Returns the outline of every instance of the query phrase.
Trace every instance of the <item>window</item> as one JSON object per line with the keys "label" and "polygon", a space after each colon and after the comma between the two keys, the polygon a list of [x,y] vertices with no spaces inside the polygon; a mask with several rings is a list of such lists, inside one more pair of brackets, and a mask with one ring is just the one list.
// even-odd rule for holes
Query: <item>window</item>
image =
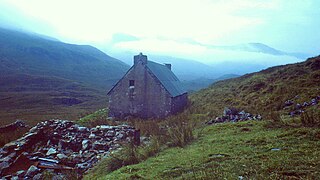
{"label": "window", "polygon": [[132,86],[134,86],[134,80],[129,80],[129,84],[130,88]]}
{"label": "window", "polygon": [[135,89],[134,84],[134,80],[129,80],[129,91],[128,96],[129,94],[129,99],[130,101],[134,100],[134,93],[135,95],[134,91],[134,87]]}

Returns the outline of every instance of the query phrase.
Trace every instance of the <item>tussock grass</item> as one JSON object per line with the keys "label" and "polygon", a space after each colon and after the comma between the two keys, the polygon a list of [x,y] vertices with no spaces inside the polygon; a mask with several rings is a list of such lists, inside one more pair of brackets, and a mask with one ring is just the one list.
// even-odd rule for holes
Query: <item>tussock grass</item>
{"label": "tussock grass", "polygon": [[[205,127],[202,132],[203,136],[184,148],[177,147],[166,149],[158,154],[156,157],[152,157],[138,164],[123,167],[109,174],[101,172],[101,174],[91,173],[84,178],[87,179],[133,179],[138,177],[142,179],[237,179],[241,176],[246,179],[317,179],[320,175],[319,169],[320,167],[320,151],[318,151],[320,144],[320,130],[317,128],[308,128],[302,127],[281,129],[281,128],[266,129],[264,126],[266,122],[262,121],[258,122],[248,121],[250,122],[228,123]],[[243,131],[243,127],[249,129],[249,131]]]}
{"label": "tussock grass", "polygon": [[[169,147],[184,147],[190,143],[194,139],[193,130],[195,125],[197,121],[191,121],[189,117],[192,117],[186,112],[167,118],[161,121],[156,119],[152,120],[133,119],[126,121],[117,121],[117,123],[127,123],[135,126],[135,128],[140,129],[141,135],[150,137],[150,142],[146,144],[142,144],[141,146],[134,146],[133,141],[129,141],[132,143],[123,144],[121,149],[117,151],[112,153],[107,157],[103,159],[100,163],[89,172],[91,178],[96,178],[102,174],[109,173],[122,167],[127,165],[136,164],[144,161],[150,157],[157,156],[158,153],[165,149]],[[105,111],[97,111],[96,113],[89,115],[84,118],[80,119],[80,121],[84,122],[90,122],[96,120],[105,119],[104,117]]]}

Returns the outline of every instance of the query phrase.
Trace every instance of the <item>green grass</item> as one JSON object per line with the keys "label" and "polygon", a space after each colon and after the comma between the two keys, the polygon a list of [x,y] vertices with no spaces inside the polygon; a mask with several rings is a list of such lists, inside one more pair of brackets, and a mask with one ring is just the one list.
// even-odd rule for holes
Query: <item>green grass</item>
{"label": "green grass", "polygon": [[[50,79],[44,78],[45,83],[35,83],[31,86],[20,84],[20,87],[26,87],[41,88],[36,90],[20,91],[2,91],[3,88],[1,79],[0,82],[0,127],[11,123],[19,119],[25,120],[26,123],[31,127],[37,124],[38,122],[50,119],[60,119],[77,120],[85,114],[91,113],[106,106],[107,98],[102,91],[95,90],[79,84],[74,84],[72,82],[66,81],[54,81],[54,78]],[[9,142],[17,139],[23,135],[26,131],[25,129],[20,129],[16,131],[4,134],[0,134],[0,147]],[[52,89],[48,90],[46,85],[51,84],[46,81],[51,80],[58,83]],[[68,104],[68,101],[64,102],[65,99],[77,100],[82,103],[77,104]],[[25,77],[26,82],[24,83],[32,82]],[[70,88],[70,85],[72,84],[74,85]],[[69,88],[65,88],[67,85]]]}
{"label": "green grass", "polygon": [[[106,106],[107,97],[95,92],[88,90],[75,89],[71,90],[43,91],[19,92],[0,92],[1,97],[0,112],[1,119],[0,120],[0,126],[14,122],[17,119],[21,119],[26,120],[26,123],[32,126],[41,121],[49,119],[56,118],[74,120],[78,119],[85,114],[91,113]],[[72,105],[65,104],[62,102],[54,101],[58,99],[76,99],[82,102],[81,103]]]}
{"label": "green grass", "polygon": [[[246,179],[316,179],[320,177],[320,128],[291,127],[289,128],[275,128],[269,129],[264,127],[267,122],[262,121],[258,122],[250,121],[248,122],[219,124],[205,127],[201,132],[199,137],[191,144],[183,148],[173,148],[167,149],[159,153],[156,157],[152,157],[141,163],[124,167],[108,174],[103,171],[105,164],[100,164],[96,168],[101,170],[89,173],[84,179],[190,179],[238,179],[240,175]],[[272,148],[279,148],[279,151],[273,151]]]}
{"label": "green grass", "polygon": [[78,124],[83,125],[89,127],[93,127],[98,125],[105,124],[110,125],[114,123],[110,120],[108,120],[108,109],[104,108],[105,109],[100,109],[92,113],[80,118],[77,122]]}
{"label": "green grass", "polygon": [[[282,113],[289,113],[286,111],[282,111],[285,100],[293,99],[297,103],[301,103],[312,100],[311,99],[320,94],[319,83],[320,85],[320,56],[313,58],[311,58],[304,62],[282,66],[274,67],[255,73],[248,74],[237,78],[216,82],[208,88],[198,91],[191,96],[192,105],[191,112],[194,113],[208,113],[210,117],[215,118],[215,116],[220,115],[224,107],[234,107],[239,108],[254,114],[261,114],[266,116],[273,111],[278,111]],[[297,96],[299,98],[293,98]]]}
{"label": "green grass", "polygon": [[96,121],[100,119],[104,119],[108,118],[108,109],[104,108],[106,109],[100,109],[93,113],[83,117],[79,119],[78,123],[90,123],[92,121]]}

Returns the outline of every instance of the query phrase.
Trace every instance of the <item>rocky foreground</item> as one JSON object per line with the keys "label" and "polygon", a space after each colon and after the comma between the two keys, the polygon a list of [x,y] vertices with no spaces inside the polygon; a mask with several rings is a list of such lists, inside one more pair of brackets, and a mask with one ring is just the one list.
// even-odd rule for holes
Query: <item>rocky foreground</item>
{"label": "rocky foreground", "polygon": [[111,152],[119,148],[123,142],[132,142],[139,143],[140,137],[140,133],[132,127],[127,125],[111,126],[103,125],[91,128],[80,126],[71,121],[63,120],[49,120],[37,124],[36,126],[32,128],[21,138],[15,141],[9,143],[0,149],[0,176],[3,179],[42,179],[44,175],[49,172],[59,179],[63,178],[68,171],[75,173],[79,177],[90,168],[92,167],[100,160]]}

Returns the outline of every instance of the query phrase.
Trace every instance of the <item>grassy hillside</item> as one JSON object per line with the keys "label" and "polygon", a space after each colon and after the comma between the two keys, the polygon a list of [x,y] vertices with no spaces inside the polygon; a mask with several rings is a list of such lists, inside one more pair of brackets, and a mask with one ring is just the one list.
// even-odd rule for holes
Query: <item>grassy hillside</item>
{"label": "grassy hillside", "polygon": [[[0,126],[8,124],[18,119],[27,120],[26,123],[32,126],[40,121],[54,118],[74,120],[79,119],[79,117],[97,110],[98,109],[106,107],[107,99],[104,91],[97,89],[91,88],[81,83],[61,78],[50,76],[37,76],[22,74],[2,76],[0,79]],[[0,146],[21,136],[28,129],[23,129],[14,133],[10,132],[5,134],[0,134]]]}
{"label": "grassy hillside", "polygon": [[18,118],[28,120],[31,125],[38,121],[50,118],[55,118],[78,119],[80,114],[91,112],[105,107],[107,102],[106,91],[125,73],[129,66],[120,61],[105,54],[92,46],[69,44],[45,37],[33,34],[0,28],[0,121],[0,125],[14,121]]}
{"label": "grassy hillside", "polygon": [[42,76],[54,76],[85,83],[95,87],[110,88],[126,71],[129,67],[128,65],[105,54],[92,46],[69,44],[57,41],[46,39],[32,34],[28,34],[16,31],[0,28],[0,69],[1,75],[21,73],[26,74]]}
{"label": "grassy hillside", "polygon": [[282,179],[317,179],[320,175],[319,167],[320,153],[318,149],[320,146],[320,132],[319,128],[306,128],[266,129],[264,126],[266,122],[243,122],[235,124],[228,123],[214,126],[208,126],[203,129],[199,138],[191,144],[183,148],[171,148],[159,153],[156,157],[152,157],[141,163],[124,167],[109,174],[103,174],[103,167],[97,168],[85,177],[85,179],[242,179]]}
{"label": "grassy hillside", "polygon": [[[205,89],[191,95],[191,104],[185,112],[162,121],[144,121],[140,123],[133,122],[141,131],[142,135],[147,135],[158,138],[157,144],[151,141],[151,145],[120,152],[120,156],[106,158],[86,175],[84,179],[317,179],[320,175],[319,152],[320,144],[320,110],[319,105],[309,106],[301,116],[288,117],[288,109],[283,109],[285,100],[294,99],[295,103],[301,103],[315,97],[320,94],[320,57],[315,57],[301,63],[287,65],[270,68],[259,72],[232,79],[217,82]],[[225,123],[210,125],[204,124],[209,120],[221,115],[224,107],[238,107],[254,114],[263,114],[263,121],[250,121],[234,123]],[[144,150],[153,149],[151,155],[157,154],[147,159],[143,158],[139,160],[140,156],[144,157]],[[122,158],[117,167],[121,167],[121,163],[125,166],[117,170],[113,168],[118,157]],[[183,143],[172,146],[172,142],[182,142]],[[195,128],[191,133],[189,127]],[[137,162],[141,162],[134,165],[129,165]]]}
{"label": "grassy hillside", "polygon": [[60,78],[54,77],[43,77],[27,75],[16,75],[12,76],[7,76],[0,80],[0,112],[1,118],[0,125],[8,124],[10,122],[20,119],[28,120],[28,124],[32,125],[41,120],[52,118],[78,119],[80,114],[83,113],[93,112],[97,109],[105,107],[107,102],[107,98],[103,91],[98,90],[88,87],[83,84]]}
{"label": "grassy hillside", "polygon": [[208,88],[199,91],[191,96],[192,104],[192,111],[195,113],[207,113],[212,117],[220,115],[224,107],[237,107],[251,113],[267,115],[271,112],[276,111],[282,111],[285,100],[294,99],[296,103],[302,103],[320,95],[320,56],[311,58],[301,63],[287,65],[274,67],[255,73],[245,75],[240,77],[217,82],[212,85]]}

